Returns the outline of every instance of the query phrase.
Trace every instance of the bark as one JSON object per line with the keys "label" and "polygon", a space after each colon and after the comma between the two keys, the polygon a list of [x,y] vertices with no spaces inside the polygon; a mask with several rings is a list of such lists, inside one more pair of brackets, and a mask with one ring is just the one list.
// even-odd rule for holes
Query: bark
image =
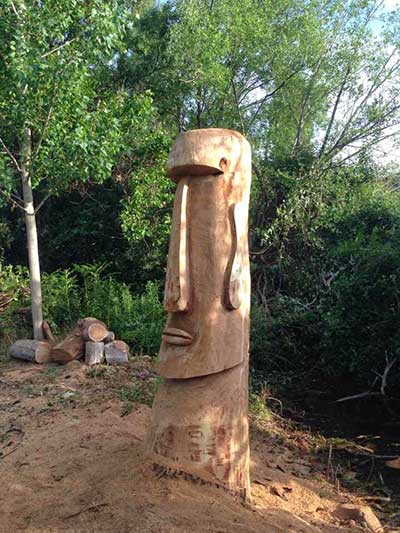
{"label": "bark", "polygon": [[43,321],[43,322],[42,326],[45,339],[46,339],[52,343],[55,344],[56,342],[51,330],[49,323],[47,321]]}
{"label": "bark", "polygon": [[78,321],[77,327],[61,342],[52,348],[51,352],[51,356],[52,360],[61,364],[65,364],[73,360],[83,356],[85,351],[85,342],[82,333],[82,328]]}
{"label": "bark", "polygon": [[96,342],[88,341],[85,345],[85,363],[89,365],[102,364],[104,357],[104,342]]}
{"label": "bark", "polygon": [[31,362],[42,363],[46,363],[50,361],[51,344],[47,341],[25,340],[19,340],[10,346],[8,353],[10,357],[11,357]]}
{"label": "bark", "polygon": [[115,341],[115,333],[111,331],[109,331],[107,335],[103,341],[106,344],[110,343],[114,341]]}
{"label": "bark", "polygon": [[38,242],[36,221],[30,172],[31,150],[31,130],[25,127],[21,149],[21,176],[27,238],[27,242],[29,265],[31,289],[32,307],[33,336],[35,340],[41,340],[44,338],[42,326],[43,319],[41,281]]}
{"label": "bark", "polygon": [[105,357],[108,364],[123,364],[128,362],[129,348],[127,344],[122,341],[117,340],[109,343],[105,345]]}

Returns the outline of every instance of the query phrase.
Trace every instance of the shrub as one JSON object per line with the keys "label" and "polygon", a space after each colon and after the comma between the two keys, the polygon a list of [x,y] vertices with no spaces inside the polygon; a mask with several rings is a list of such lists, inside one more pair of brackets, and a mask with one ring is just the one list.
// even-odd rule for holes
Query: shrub
{"label": "shrub", "polygon": [[[114,331],[117,337],[128,342],[135,351],[156,354],[159,348],[161,334],[165,318],[157,284],[149,281],[143,294],[133,294],[128,285],[118,281],[112,276],[102,277],[107,265],[99,265],[76,265],[72,268],[43,274],[42,283],[44,315],[50,323],[55,333],[59,334],[73,325],[77,319],[86,316],[93,316],[105,322],[110,330]],[[30,306],[29,276],[27,269],[20,267],[0,266],[0,303],[6,299],[10,301],[0,314],[1,334],[11,337],[30,337],[31,322],[29,312],[24,315],[25,319],[19,318],[15,311],[22,307],[26,308]]]}
{"label": "shrub", "polygon": [[117,281],[112,275],[102,279],[102,272],[108,267],[105,265],[80,265],[74,267],[81,275],[83,279],[83,285],[81,311],[81,316],[93,316],[105,322],[112,331],[120,338],[129,343],[136,352],[143,352],[151,354],[157,353],[160,343],[161,334],[165,318],[157,284],[153,282],[148,282],[143,294],[133,294],[127,284]]}
{"label": "shrub", "polygon": [[315,364],[319,357],[319,344],[320,326],[317,314],[295,299],[280,295],[270,301],[268,311],[263,307],[253,300],[251,315],[251,329],[250,360],[252,372],[255,382],[264,381],[273,386],[290,384],[293,379],[297,379]]}
{"label": "shrub", "polygon": [[133,301],[131,311],[130,320],[126,327],[126,334],[135,350],[139,352],[154,354],[158,352],[163,328],[165,321],[165,313],[160,299],[158,286],[152,282],[148,282],[145,291],[142,295],[138,295]]}
{"label": "shrub", "polygon": [[54,333],[57,334],[62,330],[70,326],[79,317],[80,311],[80,297],[78,280],[76,275],[72,269],[60,270],[50,273],[44,273],[42,277],[43,308],[44,316],[51,322]]}
{"label": "shrub", "polygon": [[29,274],[26,268],[19,266],[14,268],[10,265],[3,265],[0,261],[0,335],[9,339],[14,339],[19,331],[26,333],[30,328],[31,321],[28,314],[21,312],[30,305],[30,287]]}
{"label": "shrub", "polygon": [[[352,387],[369,387],[376,379],[376,373],[381,373],[388,361],[400,359],[400,335],[398,326],[400,317],[400,197],[381,183],[366,180],[362,174],[351,175],[351,168],[338,175],[325,175],[325,182],[311,176],[306,177],[290,191],[289,198],[280,204],[275,221],[265,231],[262,244],[267,251],[264,256],[253,265],[257,302],[253,307],[252,340],[252,364],[258,380],[277,381],[293,378],[298,383],[316,380],[335,383],[346,382]],[[398,377],[400,369],[397,363],[388,377],[393,384]]]}
{"label": "shrub", "polygon": [[329,288],[322,294],[319,305],[322,322],[321,349],[324,368],[331,374],[349,373],[364,382],[373,380],[377,372],[382,372],[387,360],[400,359],[400,208],[399,199],[377,188],[367,192],[353,205],[350,213],[348,208],[330,236],[331,243],[327,255],[336,275]]}

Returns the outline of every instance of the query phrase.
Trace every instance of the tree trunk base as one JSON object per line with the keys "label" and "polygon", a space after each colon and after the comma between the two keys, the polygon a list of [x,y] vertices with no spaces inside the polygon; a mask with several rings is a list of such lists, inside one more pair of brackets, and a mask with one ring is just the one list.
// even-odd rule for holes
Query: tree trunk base
{"label": "tree trunk base", "polygon": [[248,363],[246,361],[233,368],[220,373],[197,378],[177,380],[169,379],[162,383],[157,393],[153,407],[151,427],[146,439],[146,450],[154,464],[164,468],[166,472],[171,471],[220,486],[239,495],[247,501],[250,497],[248,423],[247,413],[248,407]]}

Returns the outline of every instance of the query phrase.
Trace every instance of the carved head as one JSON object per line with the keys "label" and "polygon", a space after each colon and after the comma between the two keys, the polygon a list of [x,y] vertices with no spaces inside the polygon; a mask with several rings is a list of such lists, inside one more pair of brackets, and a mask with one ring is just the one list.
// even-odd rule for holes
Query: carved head
{"label": "carved head", "polygon": [[249,144],[242,135],[234,131],[222,129],[189,130],[178,137],[171,151],[168,163],[168,174],[177,184],[173,213],[172,230],[169,250],[164,302],[168,317],[163,333],[158,366],[160,374],[168,378],[188,378],[216,373],[237,365],[247,357],[249,337],[250,281],[247,230],[248,210],[251,176],[251,152]]}

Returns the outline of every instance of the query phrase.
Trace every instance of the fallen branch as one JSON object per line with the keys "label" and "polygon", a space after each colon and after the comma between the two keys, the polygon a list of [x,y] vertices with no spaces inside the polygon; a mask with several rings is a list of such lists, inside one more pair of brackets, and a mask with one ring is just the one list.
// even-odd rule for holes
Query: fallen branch
{"label": "fallen branch", "polygon": [[387,502],[391,502],[391,498],[390,497],[376,496],[364,496],[366,497],[361,497],[362,500],[366,501],[370,501]]}
{"label": "fallen branch", "polygon": [[378,374],[377,374],[381,379],[381,392],[382,396],[385,396],[385,391],[387,383],[387,379],[389,372],[395,363],[397,359],[391,359],[393,360],[389,361],[386,354],[385,353],[386,362],[386,366],[382,375]]}
{"label": "fallen branch", "polygon": [[392,412],[388,404],[388,398],[386,394],[387,381],[390,370],[392,369],[397,360],[396,358],[389,360],[385,353],[386,365],[382,374],[375,372],[377,376],[373,382],[372,387],[375,385],[377,378],[381,379],[380,391],[372,391],[372,390],[349,396],[343,397],[335,401],[335,403],[339,403],[351,400],[360,399],[369,397],[373,396],[377,396],[382,398],[389,412]]}
{"label": "fallen branch", "polygon": [[46,320],[42,322],[42,327],[45,338],[46,339],[51,342],[54,343],[56,342],[51,330],[49,323]]}
{"label": "fallen branch", "polygon": [[63,519],[67,519],[75,517],[79,515],[84,512],[91,511],[95,510],[95,511],[102,507],[106,506],[109,504],[106,502],[103,503],[95,504],[88,507],[82,509],[76,512],[69,515],[62,516],[61,518]]}
{"label": "fallen branch", "polygon": [[335,403],[338,403],[350,400],[364,398],[370,396],[381,396],[381,392],[378,392],[369,391],[358,394],[349,396],[348,396],[341,398],[335,401]]}
{"label": "fallen branch", "polygon": [[19,447],[21,443],[18,444],[9,452],[5,454],[4,455],[1,451],[2,454],[0,455],[0,459],[3,459],[8,456],[15,452],[18,447]]}

